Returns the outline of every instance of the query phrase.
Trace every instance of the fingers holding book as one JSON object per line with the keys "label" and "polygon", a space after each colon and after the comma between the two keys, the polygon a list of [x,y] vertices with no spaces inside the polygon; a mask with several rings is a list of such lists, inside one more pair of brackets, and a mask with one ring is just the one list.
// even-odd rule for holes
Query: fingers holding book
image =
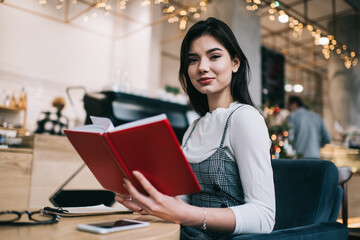
{"label": "fingers holding book", "polygon": [[[149,195],[145,195],[138,191],[134,185],[126,178],[124,178],[124,187],[126,188],[130,195],[118,194],[115,198],[115,200],[122,204],[126,207],[132,210],[141,214],[150,214],[152,213],[151,209],[156,205],[154,200],[162,196],[166,196],[161,193],[148,181],[144,175],[137,171],[134,171],[133,174],[142,186],[145,191],[149,193]],[[152,214],[155,215],[157,214]]]}
{"label": "fingers holding book", "polygon": [[[187,213],[184,211],[186,203],[179,198],[166,195],[157,190],[147,179],[143,174],[137,171],[134,171],[133,174],[143,188],[148,194],[146,195],[139,191],[137,189],[128,179],[124,179],[125,184],[124,185],[130,195],[127,200],[124,196],[115,199],[127,207],[141,214],[147,214],[159,217],[173,222],[178,223],[183,221],[179,219],[184,219],[183,215]],[[137,205],[130,205],[135,203]],[[131,201],[129,199],[131,195]]]}
{"label": "fingers holding book", "polygon": [[130,195],[118,194],[115,196],[115,200],[123,205],[127,208],[133,210],[131,211],[138,212],[142,210],[142,209],[134,200]]}
{"label": "fingers holding book", "polygon": [[[149,201],[151,197],[145,195],[138,191],[136,188],[128,179],[124,178],[124,186],[130,194],[130,196],[126,199],[125,200],[126,203],[129,202],[129,204],[134,203],[136,203],[137,207],[139,207],[138,209],[134,209],[134,212],[135,211],[142,214],[146,214],[149,212],[148,207]],[[150,187],[157,192],[157,191],[140,172],[134,171],[133,173],[144,189],[146,190],[147,192]],[[147,184],[147,187],[143,186]]]}

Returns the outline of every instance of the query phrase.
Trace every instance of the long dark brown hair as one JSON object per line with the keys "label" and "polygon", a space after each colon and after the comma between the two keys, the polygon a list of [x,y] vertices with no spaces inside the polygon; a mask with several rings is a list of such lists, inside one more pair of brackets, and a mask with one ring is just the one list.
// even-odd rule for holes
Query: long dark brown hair
{"label": "long dark brown hair", "polygon": [[190,78],[188,74],[189,59],[188,55],[191,43],[198,38],[205,35],[212,36],[224,46],[229,53],[232,60],[236,57],[240,60],[240,66],[237,72],[232,74],[232,77],[230,85],[231,93],[233,100],[242,103],[254,106],[249,93],[248,86],[248,81],[250,74],[250,68],[247,59],[239,45],[234,34],[227,24],[217,19],[211,17],[206,20],[195,23],[188,31],[182,42],[181,49],[179,78],[182,88],[189,97],[190,102],[194,109],[200,116],[204,116],[209,110],[207,95],[200,92],[192,85]]}

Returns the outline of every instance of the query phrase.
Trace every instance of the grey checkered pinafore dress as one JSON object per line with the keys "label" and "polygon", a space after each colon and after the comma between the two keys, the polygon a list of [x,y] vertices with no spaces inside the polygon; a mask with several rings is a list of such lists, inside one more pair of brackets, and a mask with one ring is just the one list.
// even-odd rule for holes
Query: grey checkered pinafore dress
{"label": "grey checkered pinafore dress", "polygon": [[[218,148],[210,157],[199,163],[190,163],[194,173],[202,189],[203,190],[199,193],[189,195],[189,204],[200,207],[219,208],[225,208],[237,205],[241,205],[245,203],[243,190],[238,169],[237,163],[228,156],[223,146],[228,127],[229,121],[233,113],[244,105],[241,105],[231,112],[226,122],[221,141]],[[181,239],[227,239],[231,238],[231,235],[192,227],[187,227],[183,226],[181,230]],[[185,148],[198,122],[198,119],[182,147]]]}

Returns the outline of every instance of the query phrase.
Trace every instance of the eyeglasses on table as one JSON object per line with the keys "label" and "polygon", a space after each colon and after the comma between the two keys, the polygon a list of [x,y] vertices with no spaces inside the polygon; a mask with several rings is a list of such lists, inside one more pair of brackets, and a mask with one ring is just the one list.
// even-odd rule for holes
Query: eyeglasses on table
{"label": "eyeglasses on table", "polygon": [[[33,225],[52,224],[56,223],[59,221],[60,217],[59,215],[50,213],[46,213],[46,214],[41,211],[33,211],[35,212],[29,211],[1,211],[0,214],[0,225],[15,225],[19,226],[24,225]],[[22,215],[27,214],[28,218],[29,221],[20,221],[22,216]]]}

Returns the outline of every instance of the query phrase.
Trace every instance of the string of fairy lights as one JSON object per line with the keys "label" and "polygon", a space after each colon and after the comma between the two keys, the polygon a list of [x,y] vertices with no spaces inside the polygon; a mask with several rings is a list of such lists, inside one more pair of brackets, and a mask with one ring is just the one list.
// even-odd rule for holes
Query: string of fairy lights
{"label": "string of fairy lights", "polygon": [[[202,0],[197,3],[193,5],[188,7],[182,6],[179,7],[174,3],[169,0],[144,0],[140,2],[140,6],[144,7],[153,4],[157,5],[162,4],[164,5],[163,10],[164,14],[168,15],[168,22],[171,23],[178,23],[178,25],[180,30],[185,30],[190,19],[199,19],[202,13],[206,11],[208,2],[207,0]],[[105,11],[104,15],[108,16],[113,7],[110,3],[111,0],[100,0],[94,3],[94,8],[103,10]],[[120,0],[118,2],[120,10],[125,10],[129,1],[130,0]],[[57,0],[56,9],[59,10],[63,8],[65,0]],[[47,0],[38,0],[38,3],[43,6],[47,5]],[[80,0],[72,0],[72,5],[77,5]],[[86,14],[82,21],[86,22],[90,19]],[[94,12],[91,17],[95,17],[97,16]]]}
{"label": "string of fairy lights", "polygon": [[275,21],[277,15],[279,22],[284,23],[288,23],[289,27],[294,31],[292,33],[295,38],[300,37],[304,29],[308,30],[311,34],[314,39],[314,44],[323,46],[322,53],[325,59],[329,59],[332,54],[337,54],[343,59],[345,67],[348,69],[357,65],[359,61],[359,54],[352,50],[348,48],[347,44],[343,44],[335,39],[334,35],[328,34],[323,33],[320,29],[316,29],[316,27],[309,23],[305,23],[291,15],[285,10],[281,8],[280,3],[277,1],[251,0],[246,0],[246,9],[249,11],[258,11],[259,14],[261,14],[261,8],[269,7],[268,12],[270,21]]}

